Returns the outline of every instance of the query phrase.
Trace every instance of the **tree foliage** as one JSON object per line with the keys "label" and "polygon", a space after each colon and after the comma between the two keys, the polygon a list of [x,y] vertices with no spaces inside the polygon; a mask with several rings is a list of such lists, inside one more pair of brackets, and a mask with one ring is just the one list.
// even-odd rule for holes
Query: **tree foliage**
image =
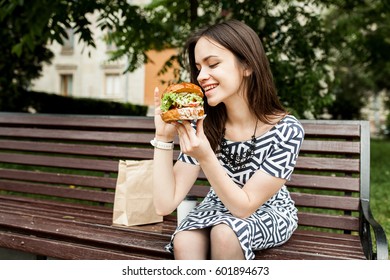
{"label": "tree foliage", "polygon": [[[362,1],[340,0],[335,1],[321,0],[303,0],[299,1],[277,0],[259,0],[255,1],[243,0],[155,0],[143,7],[134,5],[128,0],[70,0],[37,0],[33,1],[13,0],[0,0],[0,32],[2,36],[0,70],[2,74],[0,78],[0,90],[4,91],[12,87],[26,87],[32,79],[40,75],[42,63],[50,60],[52,55],[45,43],[56,41],[61,43],[66,34],[66,29],[71,27],[87,45],[94,46],[93,34],[90,28],[92,23],[88,21],[88,14],[98,11],[100,16],[96,25],[108,34],[107,39],[118,47],[112,54],[112,60],[127,56],[129,61],[128,71],[132,71],[149,61],[147,51],[153,49],[158,50],[173,48],[180,50],[189,34],[200,27],[232,18],[244,21],[259,34],[269,58],[280,97],[283,103],[291,111],[301,117],[320,115],[327,106],[332,110],[331,102],[347,97],[346,92],[355,92],[360,97],[343,99],[360,101],[369,88],[373,93],[389,86],[389,47],[389,1],[370,0]],[[161,72],[166,71],[175,60],[184,68],[180,53],[168,60]],[[357,101],[355,107],[359,108],[362,104]],[[186,79],[182,75],[177,79]],[[350,114],[351,118],[357,116]]]}
{"label": "tree foliage", "polygon": [[43,63],[49,63],[53,57],[53,53],[49,49],[47,45],[55,41],[61,44],[67,37],[66,29],[73,28],[76,34],[80,35],[80,40],[93,47],[96,46],[90,29],[91,23],[85,15],[92,13],[105,7],[107,1],[98,1],[86,0],[80,1],[74,0],[70,1],[62,0],[36,0],[32,1],[14,0],[0,0],[0,33],[1,37],[0,76],[0,97],[3,96],[0,100],[0,109],[9,107],[7,103],[11,103],[17,98],[21,89],[27,89],[31,81],[41,75]]}
{"label": "tree foliage", "polygon": [[332,66],[334,70],[337,81],[334,91],[336,102],[328,109],[334,118],[347,119],[360,117],[360,110],[363,105],[367,104],[369,97],[377,94],[382,91],[386,91],[389,95],[390,83],[390,1],[371,1],[338,1],[338,6],[332,9],[326,17],[326,25],[328,30],[330,30],[329,43],[332,47],[331,57],[333,61]]}
{"label": "tree foliage", "polygon": [[[316,115],[322,111],[323,107],[331,103],[332,99],[330,92],[332,78],[328,63],[326,38],[323,23],[317,7],[312,1],[296,1],[298,2],[275,0],[252,1],[231,1],[227,0],[213,1],[203,1],[155,0],[149,5],[134,12],[134,7],[122,7],[120,16],[110,20],[107,14],[102,16],[109,19],[103,25],[113,31],[108,38],[119,47],[113,54],[113,58],[128,56],[130,60],[129,71],[133,70],[148,60],[146,50],[153,49],[176,48],[180,50],[189,34],[198,28],[228,19],[233,18],[243,21],[253,28],[260,36],[270,61],[281,100],[289,110],[301,116],[306,112]],[[170,66],[174,60],[184,67],[180,54],[171,58],[166,66]]]}

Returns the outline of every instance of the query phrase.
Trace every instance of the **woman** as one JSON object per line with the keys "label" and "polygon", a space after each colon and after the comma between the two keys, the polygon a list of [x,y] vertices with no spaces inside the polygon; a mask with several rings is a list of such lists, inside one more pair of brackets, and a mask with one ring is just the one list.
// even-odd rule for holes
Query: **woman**
{"label": "woman", "polygon": [[284,184],[291,176],[304,135],[302,127],[295,117],[288,114],[279,102],[268,62],[260,40],[255,32],[245,24],[235,20],[231,20],[200,30],[189,39],[186,48],[190,68],[191,82],[198,84],[205,92],[205,112],[208,116],[203,120],[197,120],[196,129],[188,122],[168,124],[161,121],[159,91],[155,90],[155,120],[156,130],[155,141],[172,142],[177,132],[180,140],[181,155],[175,165],[172,164],[172,150],[156,148],[154,154],[155,167],[154,176],[155,180],[154,190],[156,211],[161,215],[171,214],[184,198],[194,183],[201,168],[205,174],[211,186],[210,191],[203,201],[179,225],[166,249],[174,253],[175,259],[254,259],[254,251],[280,245],[287,241],[297,227],[297,211]]}

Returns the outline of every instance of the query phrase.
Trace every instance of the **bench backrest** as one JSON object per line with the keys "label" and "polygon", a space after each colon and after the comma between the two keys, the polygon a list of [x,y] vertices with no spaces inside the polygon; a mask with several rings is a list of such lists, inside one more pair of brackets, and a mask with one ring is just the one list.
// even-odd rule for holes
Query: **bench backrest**
{"label": "bench backrest", "polygon": [[[0,196],[30,196],[42,199],[56,199],[74,204],[102,205],[112,207],[119,159],[151,159],[153,155],[153,147],[148,143],[154,136],[154,126],[153,119],[149,117],[72,116],[68,115],[38,115],[10,113],[0,113]],[[359,197],[369,199],[369,129],[367,121],[312,121],[302,120],[306,135],[292,180],[288,182],[288,186],[299,209],[299,226],[305,226],[340,230],[347,233],[359,231]],[[203,198],[209,188],[206,179],[202,173],[190,194]],[[179,154],[176,149],[175,158]]]}

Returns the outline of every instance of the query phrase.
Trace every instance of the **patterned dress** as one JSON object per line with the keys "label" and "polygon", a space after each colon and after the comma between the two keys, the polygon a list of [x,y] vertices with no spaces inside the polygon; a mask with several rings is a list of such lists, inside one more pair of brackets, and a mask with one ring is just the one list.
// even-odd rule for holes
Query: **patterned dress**
{"label": "patterned dress", "polygon": [[[246,259],[253,259],[255,255],[253,251],[269,248],[283,244],[289,239],[297,227],[298,220],[296,207],[285,185],[271,198],[260,207],[248,218],[242,219],[233,216],[220,200],[211,186],[210,191],[202,202],[192,210],[180,224],[172,236],[171,242],[166,246],[166,250],[173,252],[173,242],[175,234],[180,231],[206,228],[221,224],[225,224],[232,228],[239,240]],[[255,172],[260,170],[273,176],[289,180],[295,166],[297,157],[304,137],[304,131],[300,123],[295,117],[288,115],[270,130],[264,134],[255,138],[255,147],[254,155],[244,168],[237,171],[229,165],[221,154],[217,154],[219,161],[233,181],[242,188]],[[227,146],[233,154],[237,152],[241,154],[250,147],[252,141],[236,142],[226,140]],[[196,159],[180,153],[179,160],[193,164],[198,164]]]}

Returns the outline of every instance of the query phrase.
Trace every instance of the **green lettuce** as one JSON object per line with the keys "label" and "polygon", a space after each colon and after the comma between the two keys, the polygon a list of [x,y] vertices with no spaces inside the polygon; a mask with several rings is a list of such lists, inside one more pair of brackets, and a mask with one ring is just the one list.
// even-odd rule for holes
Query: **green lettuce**
{"label": "green lettuce", "polygon": [[166,93],[162,98],[160,107],[162,112],[166,112],[167,111],[171,108],[181,108],[185,106],[187,107],[190,104],[196,104],[203,105],[203,99],[199,96],[195,94],[190,93],[186,93],[188,94],[169,92],[171,93]]}

